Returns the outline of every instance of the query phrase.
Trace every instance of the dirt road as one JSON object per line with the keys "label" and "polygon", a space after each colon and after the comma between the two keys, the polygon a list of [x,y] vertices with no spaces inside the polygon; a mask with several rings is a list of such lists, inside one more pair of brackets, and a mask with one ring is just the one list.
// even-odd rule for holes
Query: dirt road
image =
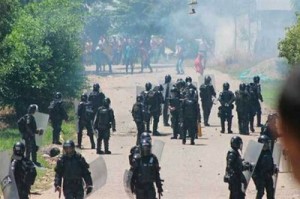
{"label": "dirt road", "polygon": [[[196,145],[182,145],[180,140],[170,140],[171,128],[163,127],[162,122],[159,123],[159,130],[164,136],[156,137],[152,138],[161,140],[166,142],[161,161],[161,176],[165,181],[163,188],[164,192],[163,198],[168,199],[221,199],[228,198],[229,192],[227,186],[223,181],[226,154],[230,146],[230,139],[233,135],[223,134],[219,134],[220,128],[219,119],[217,116],[217,104],[213,108],[210,119],[211,128],[203,128],[204,136],[196,141]],[[117,126],[117,132],[112,135],[110,143],[110,148],[113,154],[103,156],[106,162],[108,173],[108,177],[106,185],[100,190],[95,193],[90,199],[102,198],[113,199],[123,199],[128,198],[125,194],[122,181],[124,170],[129,168],[128,159],[129,150],[135,143],[135,126],[130,113],[132,106],[135,101],[136,91],[136,86],[142,86],[148,81],[157,84],[161,81],[163,81],[166,74],[171,74],[173,82],[178,78],[184,78],[190,75],[196,82],[199,76],[194,72],[193,68],[185,68],[186,75],[176,75],[175,67],[168,67],[156,67],[153,73],[136,73],[132,75],[126,75],[123,68],[114,68],[115,75],[109,76],[96,76],[90,73],[89,78],[91,84],[96,82],[100,83],[102,91],[112,100],[112,107],[115,111]],[[300,193],[299,188],[293,181],[292,177],[288,174],[280,173],[276,193],[276,198],[281,199],[285,199],[300,198]],[[222,85],[225,81],[229,82],[233,91],[237,90],[240,81],[233,79],[227,75],[213,70],[206,70],[205,74],[215,74],[217,94],[221,91]],[[53,189],[47,191],[41,196],[34,196],[31,198],[38,198],[49,199],[58,198],[58,195],[53,193]],[[249,140],[257,140],[259,130],[257,127],[256,132],[248,136],[241,136],[244,142],[244,150]],[[94,150],[81,150],[85,157],[89,160],[93,159],[97,156]],[[256,191],[252,181],[247,191],[247,198],[255,198]],[[234,135],[238,132],[237,127],[237,118],[235,114],[233,121],[233,127]],[[263,121],[265,121],[266,116],[269,112],[267,108],[263,108]],[[84,141],[86,148],[90,147],[86,136]],[[92,66],[88,71],[94,69]]]}

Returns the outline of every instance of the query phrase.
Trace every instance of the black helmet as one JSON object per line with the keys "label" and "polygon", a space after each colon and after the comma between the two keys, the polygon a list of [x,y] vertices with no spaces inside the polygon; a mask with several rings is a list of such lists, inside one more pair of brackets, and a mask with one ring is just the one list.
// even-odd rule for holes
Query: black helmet
{"label": "black helmet", "polygon": [[242,150],[243,146],[243,142],[241,138],[239,136],[235,136],[231,138],[231,147],[234,149],[238,150],[238,149]]}
{"label": "black helmet", "polygon": [[165,76],[165,83],[170,83],[171,81],[171,76],[169,74]]}
{"label": "black helmet", "polygon": [[189,83],[187,82],[192,83],[192,79],[189,75],[187,78],[186,76],[185,82],[187,83]]}
{"label": "black helmet", "polygon": [[83,93],[81,96],[81,101],[87,102],[88,98],[87,94]]}
{"label": "black helmet", "polygon": [[75,152],[75,145],[73,141],[72,140],[68,140],[63,143],[63,147],[64,153],[68,156],[70,156],[74,154]]}
{"label": "black helmet", "polygon": [[205,76],[204,82],[206,85],[211,83],[211,77],[209,76]]}
{"label": "black helmet", "polygon": [[146,91],[150,91],[152,88],[152,84],[149,82],[148,81],[145,85],[145,89]]}
{"label": "black helmet", "polygon": [[263,149],[264,150],[271,149],[271,139],[266,135],[260,135],[258,139],[258,142],[264,144]]}
{"label": "black helmet", "polygon": [[254,76],[253,78],[253,82],[257,84],[260,82],[260,77],[258,76]]}
{"label": "black helmet", "polygon": [[60,149],[56,147],[54,147],[50,149],[49,155],[50,157],[54,157],[60,154]]}
{"label": "black helmet", "polygon": [[38,110],[38,106],[35,104],[31,104],[28,108],[27,112],[29,113],[27,114],[33,114]]}
{"label": "black helmet", "polygon": [[239,90],[244,91],[246,90],[246,84],[245,83],[241,83],[239,86]]}
{"label": "black helmet", "polygon": [[24,156],[25,149],[25,145],[21,142],[16,142],[18,143],[15,143],[13,147],[13,151],[14,155],[19,156]]}
{"label": "black helmet", "polygon": [[142,102],[143,98],[143,96],[142,95],[138,95],[136,98],[136,102]]}
{"label": "black helmet", "polygon": [[152,146],[150,141],[145,139],[141,141],[141,155],[143,156],[147,156],[151,155],[151,150]]}
{"label": "black helmet", "polygon": [[111,102],[109,98],[104,98],[103,103],[104,108],[105,107],[109,107]]}
{"label": "black helmet", "polygon": [[143,140],[147,140],[151,142],[152,140],[151,135],[147,132],[143,132],[140,136],[140,142],[142,143]]}
{"label": "black helmet", "polygon": [[223,90],[228,91],[230,87],[229,83],[227,82],[226,81],[223,85]]}
{"label": "black helmet", "polygon": [[162,84],[159,84],[159,89],[158,89],[161,93],[164,89],[164,88]]}
{"label": "black helmet", "polygon": [[177,80],[176,85],[178,89],[180,89],[184,87],[185,85],[185,81],[183,81],[183,78],[182,80],[181,78]]}
{"label": "black helmet", "polygon": [[62,99],[62,95],[61,92],[56,92],[54,98],[59,100]]}
{"label": "black helmet", "polygon": [[98,83],[94,83],[96,84],[93,84],[93,91],[99,91],[100,89],[100,85]]}

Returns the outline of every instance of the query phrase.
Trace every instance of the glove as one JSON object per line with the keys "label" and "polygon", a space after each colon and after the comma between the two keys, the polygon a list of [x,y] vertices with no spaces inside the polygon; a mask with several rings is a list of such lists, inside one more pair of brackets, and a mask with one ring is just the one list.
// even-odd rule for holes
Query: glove
{"label": "glove", "polygon": [[90,194],[92,192],[93,188],[93,186],[88,186],[86,189],[86,195]]}
{"label": "glove", "polygon": [[116,132],[116,129],[114,128],[111,130],[114,132]]}
{"label": "glove", "polygon": [[38,132],[39,135],[43,135],[44,131],[43,129],[39,129]]}
{"label": "glove", "polygon": [[163,196],[163,193],[162,195],[163,191],[162,187],[158,187],[157,190],[160,196]]}

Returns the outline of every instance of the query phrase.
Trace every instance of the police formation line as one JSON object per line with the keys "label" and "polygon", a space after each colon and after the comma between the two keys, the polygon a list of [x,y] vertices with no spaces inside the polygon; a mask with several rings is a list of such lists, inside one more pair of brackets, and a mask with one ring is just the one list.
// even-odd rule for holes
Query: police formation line
{"label": "police formation line", "polygon": [[[197,129],[201,119],[197,88],[192,83],[192,79],[188,77],[184,80],[178,79],[175,84],[171,84],[171,75],[166,75],[164,85],[160,85],[153,88],[151,83],[146,83],[144,91],[137,95],[137,100],[132,109],[132,115],[137,127],[138,134],[135,146],[131,149],[129,157],[130,171],[130,194],[134,193],[137,199],[156,199],[155,183],[159,198],[162,196],[163,190],[159,170],[160,170],[159,161],[151,151],[152,146],[151,133],[155,136],[159,136],[158,128],[159,118],[162,112],[164,126],[169,126],[169,112],[171,116],[171,125],[173,132],[171,139],[182,138],[182,143],[186,145],[186,139],[188,135],[193,146],[197,137]],[[254,170],[253,178],[258,191],[257,198],[262,198],[266,187],[268,199],[274,198],[274,189],[270,179],[278,170],[272,159],[272,151],[277,138],[271,133],[274,129],[274,121],[277,115],[270,115],[267,122],[263,127],[258,142],[263,143],[264,147],[256,166],[243,161],[238,150],[242,148],[242,140],[238,135],[231,139],[231,149],[227,155],[227,163],[224,181],[229,184],[230,198],[235,199],[241,199],[245,197],[246,182],[242,175],[243,170]],[[100,90],[99,84],[93,84],[93,90],[89,95],[83,94],[77,110],[78,120],[77,148],[82,148],[82,131],[86,127],[92,149],[96,149],[97,154],[111,154],[109,147],[110,130],[116,131],[114,112],[110,106],[111,102]],[[238,116],[239,134],[249,134],[249,127],[253,133],[253,117],[257,114],[257,125],[261,127],[261,110],[259,100],[263,101],[260,92],[259,77],[255,77],[253,83],[240,85],[240,89],[235,94],[229,90],[229,84],[225,83],[218,99],[221,104],[218,115],[221,120],[221,133],[225,133],[225,121],[228,121],[228,133],[232,133],[231,127],[233,103],[236,102]],[[37,128],[33,115],[37,110],[37,105],[30,105],[27,114],[18,121],[19,129],[25,142],[25,146],[22,142],[18,142],[13,146],[14,154],[12,158],[12,165],[20,199],[27,199],[30,192],[30,188],[34,183],[36,175],[35,166],[42,166],[37,161],[36,156],[37,148],[34,135],[43,133],[43,131]],[[63,143],[64,154],[57,160],[54,183],[55,189],[61,196],[61,191],[67,199],[79,199],[84,197],[84,189],[87,195],[93,191],[93,182],[86,159],[75,151],[75,144],[71,139]],[[59,139],[62,121],[68,119],[62,100],[62,95],[58,92],[49,107],[50,118],[53,129],[53,144],[61,145]],[[211,81],[211,77],[207,76],[204,82],[200,87],[199,92],[201,100],[205,126],[209,126],[209,117],[216,93]],[[151,117],[153,120],[152,132],[150,126]],[[94,139],[95,132],[97,139],[96,145]],[[104,144],[104,152],[102,148],[102,140]]]}

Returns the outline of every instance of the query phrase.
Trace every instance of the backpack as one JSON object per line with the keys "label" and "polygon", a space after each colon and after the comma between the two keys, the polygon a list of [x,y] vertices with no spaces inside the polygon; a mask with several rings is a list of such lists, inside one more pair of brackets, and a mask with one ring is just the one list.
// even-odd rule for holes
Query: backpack
{"label": "backpack", "polygon": [[105,129],[110,128],[110,114],[109,114],[110,112],[108,108],[99,108],[98,113],[98,127],[101,129]]}
{"label": "backpack", "polygon": [[25,132],[26,134],[27,127],[26,129],[27,125],[27,121],[26,121],[27,119],[27,115],[24,115],[24,116],[20,118],[17,122],[19,131],[22,136],[23,139]]}
{"label": "backpack", "polygon": [[36,169],[34,165],[30,160],[27,160],[22,162],[22,168],[24,172],[24,182],[28,185],[33,185],[35,181],[37,174]]}

